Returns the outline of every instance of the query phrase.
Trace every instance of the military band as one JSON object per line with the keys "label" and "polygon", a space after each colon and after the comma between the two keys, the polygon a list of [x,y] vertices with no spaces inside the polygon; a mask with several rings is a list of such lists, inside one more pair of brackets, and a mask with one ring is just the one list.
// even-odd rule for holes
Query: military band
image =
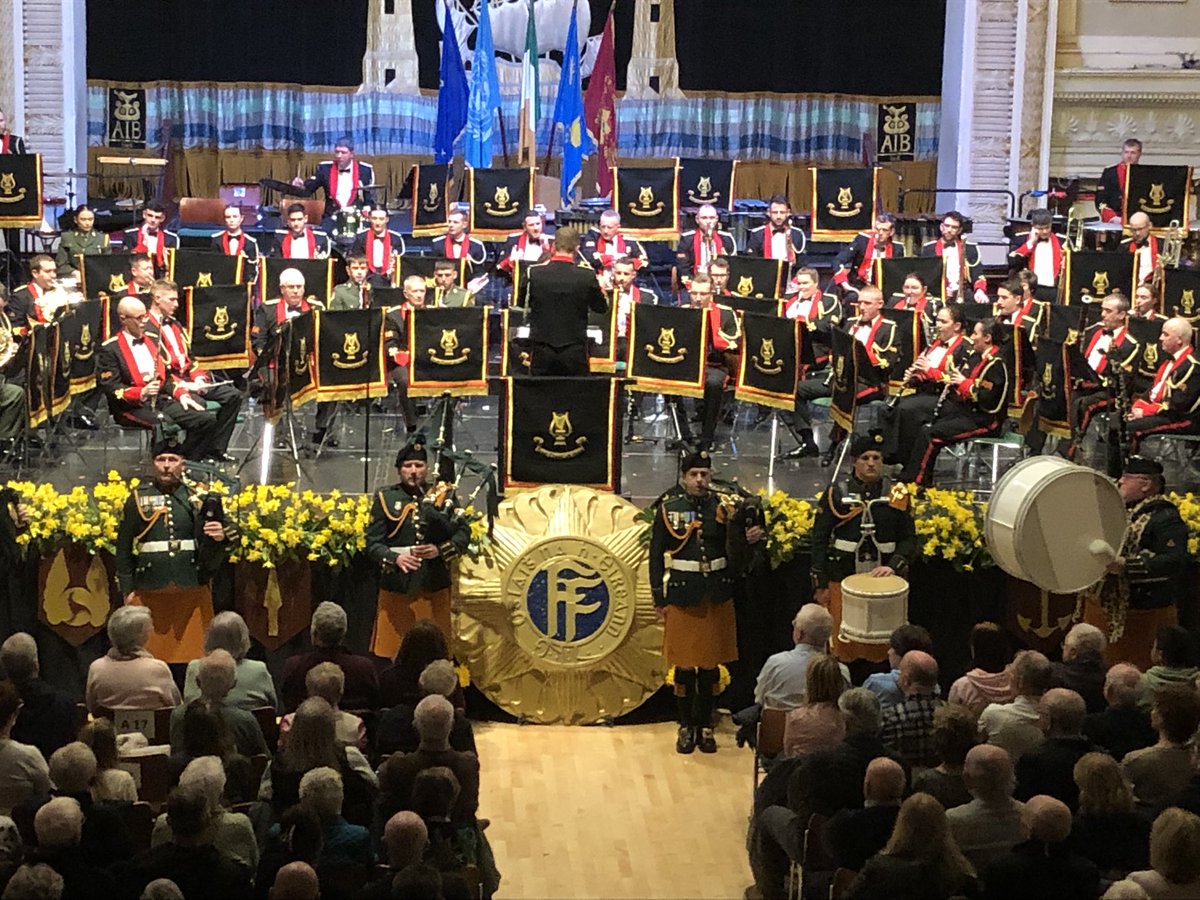
{"label": "military band", "polygon": [[710,263],[720,257],[728,257],[736,254],[736,244],[731,234],[718,228],[719,218],[716,209],[706,203],[698,209],[695,215],[696,229],[682,232],[675,253],[675,264],[678,278],[686,286],[695,272],[707,272]]}
{"label": "military band", "polygon": [[126,253],[147,255],[152,259],[157,272],[164,272],[167,266],[166,253],[167,249],[179,248],[179,238],[177,234],[163,228],[166,214],[164,205],[157,201],[150,201],[142,208],[142,226],[124,231],[122,235],[122,245]]}
{"label": "military band", "polygon": [[244,218],[241,208],[235,205],[227,205],[223,211],[225,228],[211,237],[211,249],[228,256],[243,256],[249,264],[258,260],[260,250],[257,240],[243,231]]}
{"label": "military band", "polygon": [[332,159],[320,162],[314,175],[307,179],[297,176],[292,183],[310,195],[321,189],[324,194],[326,204],[325,215],[330,216],[342,209],[364,203],[369,206],[374,205],[373,193],[368,189],[375,184],[373,165],[355,158],[353,140],[347,135],[336,139]]}
{"label": "military band", "polygon": [[70,277],[78,274],[76,267],[78,256],[102,255],[110,253],[110,238],[108,234],[95,229],[95,212],[87,206],[80,206],[74,211],[72,228],[63,232],[56,255],[57,273],[60,278]]}
{"label": "military band", "polygon": [[644,249],[637,240],[624,236],[621,232],[621,216],[616,210],[608,209],[601,214],[597,228],[589,231],[581,237],[579,255],[581,260],[598,272],[611,265],[617,258],[628,257],[634,261],[635,269],[639,270],[648,265],[648,258]]}
{"label": "military band", "polygon": [[405,253],[405,244],[402,234],[388,228],[389,219],[387,210],[383,208],[374,208],[369,215],[369,227],[356,236],[350,252],[351,257],[360,256],[366,261],[372,283],[377,286],[386,286],[392,283],[397,258]]}
{"label": "military band", "polygon": [[304,204],[294,203],[287,208],[285,215],[286,229],[277,232],[275,255],[285,259],[322,259],[330,256],[330,241],[328,235],[311,227]]}
{"label": "military band", "polygon": [[804,232],[791,223],[791,206],[785,196],[777,195],[769,201],[767,209],[767,222],[762,226],[752,229],[747,240],[745,254],[749,256],[787,260],[787,272],[790,279],[793,270],[803,256],[807,243]]}
{"label": "military band", "polygon": [[[1120,294],[1106,296],[1101,304],[1101,320],[1083,332],[1080,355],[1071,357],[1073,364],[1071,374],[1074,390],[1072,405],[1072,439],[1067,458],[1074,459],[1093,419],[1097,414],[1115,407],[1119,415],[1123,415],[1128,401],[1133,371],[1141,350],[1140,344],[1130,333],[1128,327],[1129,302]],[[1112,416],[1109,421],[1115,426],[1120,416]]]}
{"label": "military band", "polygon": [[875,218],[871,231],[858,234],[839,254],[836,261],[833,283],[848,291],[855,291],[874,281],[875,260],[882,258],[888,259],[905,257],[906,253],[903,245],[895,239],[896,217],[889,213],[878,213]]}
{"label": "military band", "polygon": [[982,264],[978,245],[963,238],[964,216],[956,211],[951,211],[943,215],[940,227],[941,237],[922,246],[920,256],[942,258],[944,274],[940,294],[947,302],[990,302],[986,290],[987,284],[982,272]]}

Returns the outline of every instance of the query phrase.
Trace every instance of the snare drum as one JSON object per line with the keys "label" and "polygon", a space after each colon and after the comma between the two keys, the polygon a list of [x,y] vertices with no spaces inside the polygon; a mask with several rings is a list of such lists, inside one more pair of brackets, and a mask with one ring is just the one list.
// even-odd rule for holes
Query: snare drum
{"label": "snare drum", "polygon": [[343,238],[354,238],[362,228],[363,218],[361,211],[354,207],[344,207],[336,212],[333,217],[333,226],[331,230],[334,237]]}
{"label": "snare drum", "polygon": [[856,574],[846,577],[841,583],[842,606],[839,640],[870,644],[888,644],[892,631],[907,623],[908,582],[904,578],[894,575],[875,577],[868,574]]}
{"label": "snare drum", "polygon": [[1085,249],[1100,251],[1111,251],[1119,249],[1123,233],[1123,226],[1117,222],[1090,221],[1083,224],[1084,244]]}

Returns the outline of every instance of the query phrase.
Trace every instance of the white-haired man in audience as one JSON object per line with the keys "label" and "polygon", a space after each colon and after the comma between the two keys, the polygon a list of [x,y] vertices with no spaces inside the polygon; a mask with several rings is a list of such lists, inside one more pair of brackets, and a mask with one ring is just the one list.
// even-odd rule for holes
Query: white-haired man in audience
{"label": "white-haired man in audience", "polygon": [[[803,705],[805,701],[807,669],[813,659],[826,654],[833,625],[832,617],[825,607],[815,603],[809,603],[800,608],[793,621],[793,634],[794,646],[791,650],[777,653],[769,657],[759,673],[755,693],[756,703],[765,708],[789,710]],[[850,682],[848,669],[842,664],[842,670],[848,686]]]}
{"label": "white-haired man in audience", "polygon": [[333,662],[341,668],[344,674],[344,688],[342,704],[346,709],[376,709],[379,704],[379,690],[376,672],[371,658],[352,653],[344,646],[348,629],[348,622],[345,610],[336,603],[325,601],[317,606],[312,615],[310,633],[313,649],[309,652],[290,657],[285,661],[280,686],[280,694],[286,711],[294,712],[307,694],[305,681],[308,671],[322,662]]}
{"label": "white-haired man in audience", "polygon": [[1040,743],[1044,738],[1040,725],[1039,701],[1050,685],[1052,670],[1048,659],[1038,651],[1027,650],[1017,654],[1012,664],[1012,680],[1017,696],[1011,703],[992,703],[985,708],[979,718],[980,735],[986,742],[1004,748],[1015,761],[1025,752]]}
{"label": "white-haired man in audience", "polygon": [[[382,712],[377,726],[375,739],[377,751],[381,754],[389,754],[399,752],[413,752],[419,746],[419,738],[413,723],[415,704],[408,702],[402,702]],[[440,696],[450,699],[458,686],[458,676],[451,662],[445,658],[429,663],[422,671],[418,679],[418,686],[423,696]],[[476,748],[472,727],[463,710],[455,709],[454,722],[448,739],[452,750],[475,752]]]}
{"label": "white-haired man in audience", "polygon": [[1157,739],[1157,734],[1151,725],[1148,713],[1139,707],[1142,673],[1134,664],[1118,663],[1110,668],[1106,674],[1104,686],[1104,697],[1108,705],[1102,712],[1090,714],[1085,718],[1083,733],[1097,744],[1105,749],[1119,762],[1131,751],[1151,746]]}
{"label": "white-haired man in audience", "polygon": [[1029,837],[1024,817],[1024,804],[1013,799],[1015,781],[1012,757],[1001,747],[984,743],[973,748],[967,754],[963,772],[964,782],[973,799],[970,803],[948,810],[946,814],[951,833],[961,850],[979,871]]}
{"label": "white-haired man in audience", "polygon": [[64,894],[68,897],[110,897],[117,887],[107,869],[87,862],[80,851],[84,824],[84,814],[78,801],[68,797],[56,797],[41,807],[34,818],[38,860],[49,865],[64,878]]}
{"label": "white-haired man in audience", "polygon": [[[253,714],[246,710],[227,704],[227,698],[237,681],[237,669],[235,660],[226,650],[216,649],[200,660],[197,671],[197,683],[201,696],[196,702],[206,703],[221,716],[232,739],[237,752],[245,756],[265,755],[269,752],[261,728]],[[174,751],[179,752],[182,747],[184,718],[188,706],[180,705],[172,713],[170,723],[170,741]]]}
{"label": "white-haired man in audience", "polygon": [[1062,800],[1046,795],[1036,795],[1025,804],[1024,819],[1029,832],[1029,839],[994,861],[982,875],[987,887],[985,896],[989,898],[1021,897],[1032,889],[1037,896],[1059,898],[1094,898],[1099,894],[1100,874],[1095,863],[1080,854],[1068,844],[1072,828],[1072,812]]}
{"label": "white-haired man in audience", "polygon": [[1078,804],[1078,787],[1074,778],[1074,766],[1086,753],[1102,750],[1083,735],[1082,730],[1086,715],[1086,706],[1082,697],[1074,691],[1063,688],[1052,688],[1044,694],[1039,704],[1040,724],[1046,740],[1024,753],[1016,763],[1017,788],[1014,796],[1023,801],[1038,795],[1046,795],[1057,798],[1074,811]]}
{"label": "white-haired man in audience", "polygon": [[1105,675],[1108,668],[1103,658],[1107,642],[1102,631],[1094,625],[1082,622],[1076,624],[1069,630],[1062,643],[1062,661],[1051,663],[1052,672],[1051,683],[1053,687],[1072,689],[1083,698],[1088,713],[1097,713],[1105,708],[1104,691]]}
{"label": "white-haired man in audience", "polygon": [[75,704],[70,696],[41,679],[38,648],[32,636],[22,631],[8,637],[0,647],[0,664],[6,677],[13,683],[21,697],[22,706],[12,733],[12,739],[34,746],[47,758],[60,747],[74,740],[76,731]]}

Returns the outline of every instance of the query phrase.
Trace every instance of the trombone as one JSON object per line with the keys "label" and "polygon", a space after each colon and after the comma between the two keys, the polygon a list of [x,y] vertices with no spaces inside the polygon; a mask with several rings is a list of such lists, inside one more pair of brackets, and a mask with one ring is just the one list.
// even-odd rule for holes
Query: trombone
{"label": "trombone", "polygon": [[1083,250],[1084,224],[1082,218],[1076,215],[1073,209],[1068,212],[1064,243],[1065,247],[1073,252],[1077,252]]}

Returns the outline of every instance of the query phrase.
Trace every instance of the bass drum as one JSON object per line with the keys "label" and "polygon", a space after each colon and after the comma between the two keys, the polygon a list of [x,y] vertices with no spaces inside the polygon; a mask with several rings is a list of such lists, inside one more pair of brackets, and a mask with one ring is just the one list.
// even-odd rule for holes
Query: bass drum
{"label": "bass drum", "polygon": [[1020,462],[1007,472],[997,485],[989,503],[985,526],[986,545],[998,565],[1007,573],[1053,593],[1070,594],[1091,586],[1103,576],[1107,565],[1121,547],[1127,525],[1124,504],[1114,483],[1097,471],[1074,464],[1055,456],[1039,456]]}

